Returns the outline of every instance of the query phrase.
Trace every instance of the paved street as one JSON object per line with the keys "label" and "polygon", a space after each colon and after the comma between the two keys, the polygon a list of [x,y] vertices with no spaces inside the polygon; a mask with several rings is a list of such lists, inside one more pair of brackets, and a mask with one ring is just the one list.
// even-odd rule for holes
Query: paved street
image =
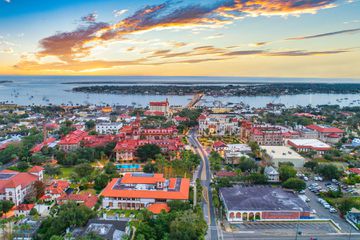
{"label": "paved street", "polygon": [[202,161],[201,162],[198,177],[201,181],[202,186],[205,190],[203,194],[204,199],[203,204],[203,210],[205,219],[208,223],[209,227],[207,238],[213,240],[218,240],[218,231],[216,222],[215,213],[212,201],[212,194],[210,186],[211,176],[209,162],[206,151],[202,147],[196,138],[195,131],[191,131],[189,138],[189,142],[194,146],[196,151],[200,156]]}

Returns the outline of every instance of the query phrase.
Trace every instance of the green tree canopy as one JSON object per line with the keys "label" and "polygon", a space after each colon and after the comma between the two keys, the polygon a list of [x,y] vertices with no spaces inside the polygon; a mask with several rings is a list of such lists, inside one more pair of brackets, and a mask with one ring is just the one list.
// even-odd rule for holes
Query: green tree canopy
{"label": "green tree canopy", "polygon": [[141,146],[136,150],[135,154],[138,158],[140,162],[145,162],[150,159],[155,159],[156,155],[161,153],[161,150],[159,146],[154,144],[146,144],[142,146]]}
{"label": "green tree canopy", "polygon": [[298,178],[290,178],[283,182],[282,186],[285,188],[294,189],[292,190],[300,191],[305,189],[306,187],[306,183],[302,180]]}

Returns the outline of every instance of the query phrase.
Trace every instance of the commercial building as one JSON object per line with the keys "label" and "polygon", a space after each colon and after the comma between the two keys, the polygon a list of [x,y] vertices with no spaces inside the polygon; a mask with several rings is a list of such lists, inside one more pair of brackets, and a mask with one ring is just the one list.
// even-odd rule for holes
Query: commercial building
{"label": "commercial building", "polygon": [[289,139],[287,142],[288,145],[296,149],[296,151],[301,152],[307,152],[314,151],[318,154],[323,154],[326,152],[331,150],[332,148],[331,146],[317,139]]}
{"label": "commercial building", "polygon": [[33,184],[37,181],[42,181],[44,174],[44,169],[38,166],[34,166],[27,172],[20,172],[9,170],[4,170],[0,171],[0,200],[8,200],[13,202],[16,206],[22,203],[27,195],[32,193],[33,189]]}
{"label": "commercial building", "polygon": [[261,151],[262,149],[263,158],[271,164],[276,167],[279,167],[279,163],[282,163],[289,162],[293,164],[295,168],[302,168],[305,162],[305,159],[300,155],[289,147],[283,146],[260,146]]}
{"label": "commercial building", "polygon": [[116,134],[120,130],[123,125],[123,124],[119,122],[115,122],[113,123],[100,123],[96,124],[96,132],[100,133],[101,134]]}
{"label": "commercial building", "polygon": [[277,127],[273,126],[256,126],[252,128],[251,127],[249,141],[251,141],[255,142],[259,145],[272,146],[280,146],[284,144],[283,135],[281,129]]}
{"label": "commercial building", "polygon": [[203,114],[199,116],[198,120],[199,124],[199,128],[198,131],[200,135],[233,135],[238,134],[240,129],[239,125],[239,121],[234,114],[215,114],[205,115]]}
{"label": "commercial building", "polygon": [[102,203],[104,208],[111,209],[133,209],[152,208],[151,205],[157,204],[161,204],[164,208],[166,210],[164,203],[173,200],[188,200],[189,194],[190,180],[186,178],[175,178],[165,179],[163,174],[130,173],[129,173],[126,173],[123,178],[114,178],[101,193],[103,197]]}
{"label": "commercial building", "polygon": [[293,191],[289,191],[279,188],[267,186],[247,186],[235,185],[234,187],[222,188],[219,191],[220,198],[224,204],[227,220],[230,222],[256,221],[267,220],[283,220],[309,218],[310,216],[310,209]]}
{"label": "commercial building", "polygon": [[316,132],[317,132],[317,138],[323,141],[334,144],[335,143],[339,142],[344,135],[344,131],[338,128],[333,127],[325,125],[317,125],[314,124],[306,126],[306,128],[310,129]]}
{"label": "commercial building", "polygon": [[224,157],[226,164],[239,164],[241,159],[241,158],[246,157],[244,158],[249,158],[248,154],[252,152],[250,147],[246,144],[227,144],[224,151]]}

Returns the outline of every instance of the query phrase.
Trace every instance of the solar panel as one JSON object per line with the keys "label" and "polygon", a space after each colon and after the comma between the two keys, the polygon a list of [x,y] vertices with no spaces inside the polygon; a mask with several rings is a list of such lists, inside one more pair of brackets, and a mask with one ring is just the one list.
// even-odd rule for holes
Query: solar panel
{"label": "solar panel", "polygon": [[15,175],[16,174],[4,173],[0,173],[0,180],[8,179]]}

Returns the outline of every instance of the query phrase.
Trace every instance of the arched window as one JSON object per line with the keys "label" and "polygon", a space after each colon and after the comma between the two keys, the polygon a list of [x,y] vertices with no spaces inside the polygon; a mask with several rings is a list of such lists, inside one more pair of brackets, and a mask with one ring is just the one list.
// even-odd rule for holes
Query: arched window
{"label": "arched window", "polygon": [[246,212],[242,214],[242,219],[243,221],[247,221],[248,219],[248,214]]}
{"label": "arched window", "polygon": [[254,213],[249,213],[249,220],[252,221],[254,220]]}
{"label": "arched window", "polygon": [[256,212],[255,216],[255,220],[260,220],[261,218],[261,216],[260,212]]}
{"label": "arched window", "polygon": [[235,217],[235,216],[234,212],[231,212],[229,216],[231,219]]}
{"label": "arched window", "polygon": [[241,212],[237,212],[236,214],[236,218],[239,219],[241,219]]}

